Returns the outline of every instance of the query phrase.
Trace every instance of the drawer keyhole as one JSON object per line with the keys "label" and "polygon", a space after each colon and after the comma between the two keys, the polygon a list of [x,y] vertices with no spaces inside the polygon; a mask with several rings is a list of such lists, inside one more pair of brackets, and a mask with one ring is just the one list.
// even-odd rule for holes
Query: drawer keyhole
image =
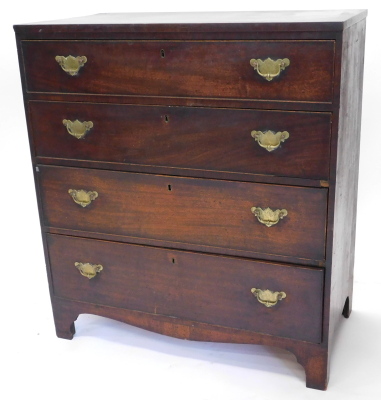
{"label": "drawer keyhole", "polygon": [[169,189],[167,190],[172,191],[172,187],[169,183],[168,188]]}
{"label": "drawer keyhole", "polygon": [[164,49],[161,49],[160,52],[161,57],[164,58],[165,57],[165,53]]}
{"label": "drawer keyhole", "polygon": [[164,115],[164,120],[167,124],[169,121],[169,116],[168,115]]}

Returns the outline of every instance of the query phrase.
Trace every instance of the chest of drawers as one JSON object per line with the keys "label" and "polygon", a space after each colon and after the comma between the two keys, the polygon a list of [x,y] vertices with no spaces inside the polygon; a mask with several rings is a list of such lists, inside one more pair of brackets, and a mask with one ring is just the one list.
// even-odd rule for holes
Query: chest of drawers
{"label": "chest of drawers", "polygon": [[324,12],[145,14],[108,14],[70,20],[15,26],[31,151],[54,318],[58,337],[71,339],[75,333],[74,322],[82,312],[109,317],[162,334],[193,340],[262,344],[280,347],[292,352],[305,369],[308,388],[326,389],[333,334],[343,315],[349,318],[352,294],[361,104],[366,11],[349,10]]}

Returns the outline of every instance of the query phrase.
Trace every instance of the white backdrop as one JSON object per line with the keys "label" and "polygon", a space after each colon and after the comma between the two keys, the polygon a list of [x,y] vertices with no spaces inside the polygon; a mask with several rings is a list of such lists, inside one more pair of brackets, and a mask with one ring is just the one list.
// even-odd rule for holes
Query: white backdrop
{"label": "white backdrop", "polygon": [[[295,0],[262,2],[236,0],[233,4],[214,1],[175,2],[166,0],[134,2],[87,0],[70,3],[36,0],[23,3],[8,1],[0,16],[1,43],[0,82],[0,127],[2,235],[0,253],[2,262],[0,299],[2,320],[1,345],[2,382],[0,386],[0,399],[20,399],[28,397],[52,398],[131,399],[217,399],[221,400],[268,399],[315,399],[323,397],[330,399],[381,399],[381,312],[379,308],[381,287],[381,262],[378,254],[380,235],[378,206],[381,202],[381,154],[379,142],[379,94],[381,89],[379,28],[381,7],[377,1],[321,0],[318,4]],[[258,346],[187,342],[161,336],[103,318],[92,316],[80,316],[77,325],[77,334],[72,342],[56,339],[49,300],[27,137],[13,28],[13,24],[65,18],[105,12],[292,10],[368,8],[361,149],[353,313],[349,320],[343,320],[333,356],[329,388],[327,393],[304,389],[304,372],[291,354],[281,350]]]}

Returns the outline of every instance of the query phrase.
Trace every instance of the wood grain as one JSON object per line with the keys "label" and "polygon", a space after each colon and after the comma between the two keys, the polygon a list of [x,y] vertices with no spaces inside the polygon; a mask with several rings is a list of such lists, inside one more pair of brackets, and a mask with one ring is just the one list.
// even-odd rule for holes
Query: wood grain
{"label": "wood grain", "polygon": [[117,33],[148,33],[152,35],[158,32],[180,34],[185,32],[193,34],[198,33],[205,35],[209,33],[217,34],[223,32],[230,32],[236,35],[243,32],[265,32],[267,36],[274,32],[296,32],[300,33],[311,32],[316,36],[319,32],[332,31],[341,31],[356,23],[367,16],[367,10],[332,10],[300,11],[285,10],[281,11],[253,11],[231,12],[201,12],[121,13],[99,14],[88,16],[14,26],[17,33],[27,34],[32,37],[41,36],[55,37],[63,35],[68,38],[73,33],[77,35],[85,33],[87,37],[94,35],[105,35],[109,37]]}
{"label": "wood grain", "polygon": [[[53,279],[54,295],[80,301],[146,312],[241,329],[254,331],[318,343],[321,339],[322,293],[324,273],[322,269],[296,267],[232,258],[162,249],[54,235],[48,235],[49,254]],[[268,308],[258,302],[251,292],[251,288],[259,288],[286,292],[287,297],[273,307]],[[82,276],[74,266],[75,262],[88,262],[102,265],[104,270],[91,280]]]}
{"label": "wood grain", "polygon": [[342,46],[343,51],[341,67],[340,105],[339,123],[337,137],[337,154],[336,169],[331,172],[336,175],[331,179],[336,181],[332,195],[332,202],[334,202],[334,211],[332,227],[333,231],[330,235],[330,250],[332,247],[332,262],[331,287],[329,336],[331,341],[344,312],[344,316],[348,318],[352,309],[353,273],[355,253],[355,246],[357,203],[359,161],[363,80],[365,36],[365,21],[355,25],[344,32]]}
{"label": "wood grain", "polygon": [[[309,179],[328,179],[331,114],[327,113],[283,112],[251,110],[239,110],[184,107],[166,107],[119,105],[84,103],[38,102],[32,101],[28,103],[35,146],[35,155],[39,157],[110,162],[145,166],[154,172],[156,167],[162,167],[203,170],[208,177],[208,171],[264,175],[295,177]],[[288,131],[291,135],[279,148],[271,152],[261,148],[251,135],[251,131],[260,130],[264,132],[269,129],[275,131]],[[94,126],[83,140],[79,140],[69,134],[62,122],[64,119],[86,121],[92,121]],[[115,164],[113,169],[120,169]]]}
{"label": "wood grain", "polygon": [[[53,227],[104,233],[218,247],[223,254],[225,248],[253,251],[261,253],[286,255],[319,260],[325,260],[325,239],[326,205],[327,189],[317,189],[202,179],[182,178],[144,174],[57,167],[39,166],[39,172],[44,214],[44,225]],[[288,215],[277,224],[270,228],[260,223],[250,210],[252,206],[257,207],[288,210]],[[68,193],[69,189],[80,189],[98,192],[99,196],[86,209],[76,204]]]}
{"label": "wood grain", "polygon": [[[161,96],[274,100],[315,101],[332,102],[332,88],[334,45],[332,41],[174,41],[23,41],[23,48],[28,92],[55,92]],[[266,59],[268,57],[275,59],[290,58],[291,65],[270,83],[258,74],[249,63],[252,58]],[[55,60],[56,55],[84,55],[88,60],[77,76],[73,77],[64,72]],[[162,49],[166,54],[162,58]]]}
{"label": "wood grain", "polygon": [[306,387],[323,390],[327,389],[327,350],[319,344],[270,335],[251,331],[225,327],[159,315],[89,303],[80,302],[52,296],[52,302],[57,336],[61,338],[72,339],[75,332],[74,322],[80,314],[88,313],[103,316],[117,320],[154,332],[181,339],[201,341],[256,344],[279,347],[291,352],[296,356],[296,360],[306,369]]}
{"label": "wood grain", "polygon": [[267,100],[249,99],[219,98],[206,98],[167,96],[148,96],[144,95],[140,96],[134,95],[90,94],[68,93],[59,93],[47,92],[43,93],[31,92],[25,92],[25,100],[45,101],[97,103],[125,104],[129,105],[168,106],[174,107],[178,106],[191,107],[204,107],[232,109],[251,109],[277,111],[285,110],[290,111],[334,112],[336,109],[332,103],[322,102],[315,102]]}
{"label": "wood grain", "polygon": [[[69,339],[75,334],[74,321],[80,313],[91,313],[115,319],[156,332],[184,339],[257,344],[276,346],[292,351],[306,370],[306,386],[323,390],[327,388],[329,365],[337,326],[351,311],[365,25],[366,10],[343,10],[323,12],[146,14],[101,15],[70,20],[15,26],[22,84],[52,303],[57,335]],[[102,109],[117,122],[118,129],[102,141],[103,152],[95,142],[90,150],[84,146],[72,147],[49,116],[53,113],[78,111],[81,115],[71,117],[91,119],[89,111]],[[258,328],[246,301],[237,294],[252,278],[263,279],[263,285],[281,284],[304,297],[298,308],[293,297],[288,296],[278,305],[291,308],[287,319],[274,309],[275,321],[263,316],[264,325]],[[249,152],[258,149],[246,145],[241,132],[253,115],[269,129],[280,122],[296,129],[293,154],[284,143],[275,162],[268,164],[264,154],[252,159]],[[82,281],[71,280],[73,255],[81,255],[100,257],[111,273],[91,283],[74,270]],[[253,71],[247,60],[264,57],[289,57],[292,65],[269,85]],[[266,201],[267,205],[287,208],[290,214],[276,226],[260,231],[261,226],[249,212],[252,202]],[[67,76],[54,61],[57,49],[70,53],[90,50],[90,60],[75,79]],[[99,188],[101,195],[89,208],[83,209],[73,203],[66,190],[72,183],[87,189]],[[329,116],[331,112],[331,141],[318,143],[318,132],[328,135],[326,126]],[[150,127],[166,111],[170,110],[170,124]],[[145,297],[138,296],[136,287],[123,277],[129,273],[134,276]],[[158,289],[155,295],[144,286],[142,271],[150,278],[144,281]],[[96,126],[110,133],[109,123],[97,120]],[[231,311],[227,314],[212,300],[216,298]],[[178,282],[186,283],[181,296],[175,288]],[[223,139],[212,148],[209,137],[216,143],[218,129]],[[132,295],[123,298],[124,284]],[[116,142],[120,137],[124,147],[119,150]],[[278,175],[280,166],[288,175]],[[187,144],[187,152],[182,152],[182,143]],[[181,143],[175,142],[175,136],[181,136]],[[129,172],[111,172],[112,168]],[[216,170],[222,163],[226,170]],[[240,316],[240,306],[247,312]],[[126,120],[131,128],[123,129]],[[200,306],[192,309],[191,301]],[[127,252],[134,263],[128,263]],[[133,132],[139,132],[139,141]]]}

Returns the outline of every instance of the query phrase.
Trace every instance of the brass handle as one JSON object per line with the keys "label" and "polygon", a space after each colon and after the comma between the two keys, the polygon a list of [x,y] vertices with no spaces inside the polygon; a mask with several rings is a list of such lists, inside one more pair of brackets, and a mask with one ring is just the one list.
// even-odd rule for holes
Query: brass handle
{"label": "brass handle", "polygon": [[87,263],[75,262],[75,266],[83,276],[89,278],[87,279],[91,279],[94,278],[97,274],[103,270],[103,266],[99,264],[93,264]]}
{"label": "brass handle", "polygon": [[251,59],[250,64],[258,73],[258,74],[264,78],[268,81],[270,81],[274,78],[280,75],[281,71],[286,70],[284,69],[290,65],[290,61],[288,58],[282,59],[272,60],[270,57],[265,60],[257,59]]}
{"label": "brass handle", "polygon": [[83,139],[93,126],[93,122],[91,121],[87,121],[81,122],[78,120],[73,121],[64,119],[62,122],[63,124],[66,128],[68,133],[78,139]]}
{"label": "brass handle", "polygon": [[71,76],[76,76],[78,73],[81,67],[85,66],[84,65],[87,61],[87,57],[85,56],[80,56],[74,57],[70,55],[66,57],[64,56],[56,56],[55,59],[57,62],[65,72]]}
{"label": "brass handle", "polygon": [[280,210],[278,209],[274,211],[267,207],[267,208],[263,209],[259,207],[253,207],[252,206],[251,211],[257,218],[259,222],[267,226],[268,227],[270,227],[276,224],[282,219],[286,216],[288,215],[288,213],[286,209],[282,209]]}
{"label": "brass handle", "polygon": [[286,293],[284,292],[273,292],[267,289],[265,290],[258,289],[256,288],[251,288],[251,293],[256,297],[259,302],[267,307],[271,307],[275,306],[278,302],[286,297]]}
{"label": "brass handle", "polygon": [[281,143],[288,139],[290,135],[288,131],[276,132],[276,133],[270,130],[264,132],[252,130],[251,135],[260,146],[270,152],[275,150],[279,147]]}
{"label": "brass handle", "polygon": [[98,193],[95,191],[87,191],[80,189],[82,190],[69,189],[68,192],[73,199],[75,203],[76,203],[84,207],[88,206],[90,203],[98,197]]}

